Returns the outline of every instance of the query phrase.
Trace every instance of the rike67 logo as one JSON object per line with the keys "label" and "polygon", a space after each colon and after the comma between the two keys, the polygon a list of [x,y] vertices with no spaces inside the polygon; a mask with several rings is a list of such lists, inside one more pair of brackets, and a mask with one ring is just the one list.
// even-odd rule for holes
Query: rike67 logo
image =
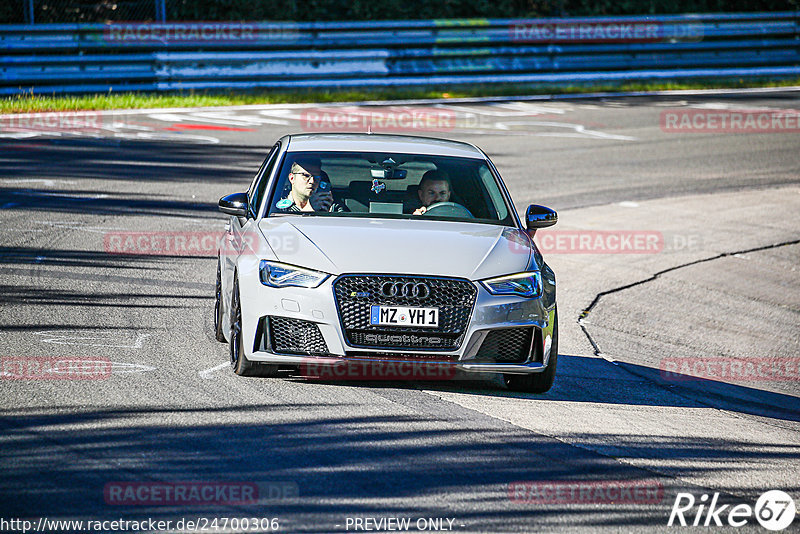
{"label": "rike67 logo", "polygon": [[705,493],[698,499],[691,493],[680,492],[676,496],[667,525],[694,526],[722,526],[726,524],[732,527],[742,527],[751,522],[753,518],[763,527],[772,531],[784,530],[792,524],[796,514],[796,507],[793,499],[785,492],[778,490],[771,490],[762,494],[757,500],[754,507],[744,503],[734,505],[718,503],[720,494],[716,491],[711,497]]}

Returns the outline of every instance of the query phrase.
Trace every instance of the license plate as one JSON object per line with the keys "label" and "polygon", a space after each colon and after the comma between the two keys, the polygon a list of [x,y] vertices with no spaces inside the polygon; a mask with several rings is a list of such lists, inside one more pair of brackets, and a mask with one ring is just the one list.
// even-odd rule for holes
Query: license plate
{"label": "license plate", "polygon": [[394,307],[396,306],[381,306],[371,305],[370,321],[370,325],[405,326],[423,327],[427,328],[438,327],[438,318],[439,312],[438,308]]}

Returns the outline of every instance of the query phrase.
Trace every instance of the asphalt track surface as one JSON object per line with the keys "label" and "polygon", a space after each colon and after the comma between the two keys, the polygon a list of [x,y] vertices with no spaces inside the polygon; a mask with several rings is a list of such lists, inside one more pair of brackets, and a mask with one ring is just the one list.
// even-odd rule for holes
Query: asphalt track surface
{"label": "asphalt track surface", "polygon": [[[271,143],[285,133],[325,128],[310,120],[307,106],[132,113],[100,117],[100,129],[37,126],[0,131],[0,267],[2,278],[0,355],[7,361],[59,357],[111,362],[111,374],[95,380],[0,380],[0,519],[169,520],[208,518],[278,518],[281,532],[343,532],[361,527],[389,531],[387,518],[409,518],[412,530],[439,525],[462,532],[608,531],[665,531],[677,493],[718,494],[720,503],[753,505],[764,490],[783,490],[800,502],[800,383],[796,374],[770,380],[739,376],[702,380],[664,378],[664,358],[753,360],[797,366],[800,314],[800,133],[671,133],[660,126],[664,110],[796,110],[797,92],[754,98],[621,99],[549,103],[517,102],[439,106],[458,120],[450,130],[411,132],[475,142],[494,159],[521,213],[533,201],[560,210],[559,228],[577,230],[659,230],[666,244],[659,254],[545,254],[559,277],[560,355],[555,387],[545,395],[511,393],[493,375],[442,382],[321,382],[288,376],[277,379],[237,378],[227,366],[227,347],[213,340],[212,323],[214,254],[110,254],[107,237],[122,232],[221,233],[225,219],[215,208],[220,195],[245,190]],[[163,485],[189,482],[257,486],[258,503],[241,505],[228,495],[197,504],[144,499],[120,504],[108,492],[124,483]],[[577,496],[567,491],[582,484],[600,490]],[[551,493],[517,493],[548,482]],[[646,489],[645,493],[619,493],[627,484]],[[752,516],[744,530],[765,531]]]}

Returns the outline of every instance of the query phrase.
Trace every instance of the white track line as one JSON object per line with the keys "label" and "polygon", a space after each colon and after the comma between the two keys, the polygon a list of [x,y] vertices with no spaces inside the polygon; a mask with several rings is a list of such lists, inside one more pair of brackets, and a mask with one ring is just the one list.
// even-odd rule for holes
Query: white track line
{"label": "white track line", "polygon": [[231,365],[227,362],[218,365],[214,367],[201,371],[198,374],[202,379],[207,380],[214,379],[210,375],[215,372]]}

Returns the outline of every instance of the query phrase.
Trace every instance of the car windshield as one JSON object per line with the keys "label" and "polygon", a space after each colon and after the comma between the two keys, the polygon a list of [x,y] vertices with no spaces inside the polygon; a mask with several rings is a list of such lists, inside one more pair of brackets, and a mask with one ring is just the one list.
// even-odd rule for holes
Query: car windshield
{"label": "car windshield", "polygon": [[514,220],[497,180],[485,160],[459,157],[389,153],[359,152],[290,152],[284,157],[275,186],[269,199],[269,216],[294,215],[316,215],[336,217],[378,217],[383,218],[456,220],[514,226]]}

